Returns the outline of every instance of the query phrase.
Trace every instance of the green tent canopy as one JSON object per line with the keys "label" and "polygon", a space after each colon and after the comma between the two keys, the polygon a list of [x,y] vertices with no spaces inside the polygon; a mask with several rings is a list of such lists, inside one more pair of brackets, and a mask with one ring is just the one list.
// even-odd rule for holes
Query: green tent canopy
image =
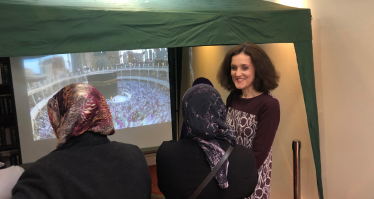
{"label": "green tent canopy", "polygon": [[112,51],[130,49],[167,48],[213,45],[228,45],[237,44],[249,41],[253,43],[294,43],[306,109],[310,136],[314,158],[317,178],[317,185],[320,199],[323,199],[323,190],[321,176],[321,169],[318,120],[314,77],[311,20],[311,14],[310,9],[294,8],[260,0],[145,0],[141,1],[137,0],[66,0],[59,2],[55,0],[2,0],[0,4],[0,57],[28,56],[54,54],[83,52]]}

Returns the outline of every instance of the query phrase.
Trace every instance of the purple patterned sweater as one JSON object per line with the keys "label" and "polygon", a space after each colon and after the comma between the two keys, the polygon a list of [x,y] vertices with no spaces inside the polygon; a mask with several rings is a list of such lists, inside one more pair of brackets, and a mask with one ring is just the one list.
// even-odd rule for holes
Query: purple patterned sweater
{"label": "purple patterned sweater", "polygon": [[258,183],[254,192],[250,198],[253,199],[266,199],[270,198],[270,183],[271,175],[272,155],[271,148],[280,120],[280,108],[278,100],[269,93],[264,93],[251,99],[243,99],[236,92],[231,92],[227,99],[226,104],[228,109],[226,123],[232,127],[235,131],[237,136],[237,144],[242,145],[253,150],[256,160],[256,165],[259,175]]}

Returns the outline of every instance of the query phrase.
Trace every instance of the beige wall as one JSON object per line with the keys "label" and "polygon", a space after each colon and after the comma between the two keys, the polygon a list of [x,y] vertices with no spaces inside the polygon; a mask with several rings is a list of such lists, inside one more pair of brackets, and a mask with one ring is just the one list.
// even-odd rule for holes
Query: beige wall
{"label": "beige wall", "polygon": [[374,125],[372,121],[374,114],[374,68],[372,62],[374,55],[372,47],[374,43],[374,15],[372,11],[374,7],[374,1],[350,1],[346,0],[336,1],[311,0],[307,2],[313,13],[313,26],[316,81],[317,89],[317,100],[319,108],[322,160],[323,179],[326,198],[351,198],[374,199],[374,159],[372,153],[374,149]]}
{"label": "beige wall", "polygon": [[374,1],[366,0],[353,1],[345,0],[338,1],[324,0],[311,0],[299,1],[279,0],[279,2],[291,6],[296,2],[301,7],[311,8],[313,18],[312,22],[317,95],[317,99],[319,116],[322,170],[322,177],[324,185],[325,198],[350,198],[370,199],[374,198],[374,190],[372,186],[374,182],[374,159],[372,153],[374,149],[374,123],[371,121],[374,115],[374,68],[372,62],[374,55],[372,48],[374,41],[374,15],[372,11],[374,7]]}
{"label": "beige wall", "polygon": [[[320,130],[320,135],[322,170],[322,177],[324,188],[325,198],[330,199],[356,198],[365,199],[374,199],[374,159],[372,153],[374,149],[374,122],[370,121],[374,118],[374,67],[372,63],[374,38],[374,16],[372,9],[374,5],[374,1],[365,0],[353,1],[343,0],[339,1],[319,0],[278,0],[286,5],[311,8],[313,17],[312,23],[317,96]],[[291,143],[294,138],[302,140],[301,159],[302,179],[301,186],[303,199],[311,199],[318,198],[316,185],[314,164],[307,127],[305,111],[293,45],[289,44],[267,44],[261,45],[270,56],[281,74],[280,85],[273,93],[281,103],[281,122],[273,146],[273,157],[272,198],[280,199],[285,198],[292,198],[292,154]],[[228,93],[221,88],[216,81],[216,72],[228,47],[198,47],[193,49],[194,56],[192,64],[195,78],[202,76],[209,78],[225,99]],[[182,94],[191,83],[190,80],[182,80]],[[189,70],[186,63],[183,70]]]}

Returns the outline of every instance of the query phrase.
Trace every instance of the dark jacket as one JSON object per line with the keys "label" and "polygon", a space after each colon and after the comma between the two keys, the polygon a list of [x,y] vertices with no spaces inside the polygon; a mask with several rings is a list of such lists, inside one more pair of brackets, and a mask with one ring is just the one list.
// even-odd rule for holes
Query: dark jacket
{"label": "dark jacket", "polygon": [[79,136],[71,138],[60,147],[49,154],[33,163],[22,175],[12,191],[14,199],[22,198],[33,199],[42,199],[46,198],[53,199],[76,199],[80,198],[85,199],[120,198],[143,199],[150,198],[151,194],[151,179],[146,161],[138,146],[111,141],[104,135],[86,132]]}
{"label": "dark jacket", "polygon": [[[165,142],[159,147],[156,158],[157,164],[157,169],[158,187],[167,199],[178,199],[189,198],[209,173],[211,170],[205,156],[204,152],[194,140],[187,139],[176,141],[171,141]],[[229,158],[228,180],[229,186],[227,189],[220,189],[216,180],[213,178],[197,198],[204,199],[215,198],[213,199],[228,198],[232,199],[248,197],[253,192],[258,180],[258,175],[254,156],[251,150],[238,145],[232,152]],[[221,147],[225,150],[229,147],[228,143],[218,140]]]}

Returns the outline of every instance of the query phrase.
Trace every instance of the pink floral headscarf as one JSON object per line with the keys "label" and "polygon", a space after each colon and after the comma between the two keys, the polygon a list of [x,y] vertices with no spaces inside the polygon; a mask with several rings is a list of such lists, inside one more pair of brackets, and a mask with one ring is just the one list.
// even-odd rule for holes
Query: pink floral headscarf
{"label": "pink floral headscarf", "polygon": [[63,88],[50,99],[47,105],[49,118],[55,135],[57,139],[57,148],[63,144],[71,137],[78,136],[86,131],[90,131],[106,135],[111,135],[115,133],[110,110],[104,98],[98,90],[89,84],[79,83],[73,83]]}

